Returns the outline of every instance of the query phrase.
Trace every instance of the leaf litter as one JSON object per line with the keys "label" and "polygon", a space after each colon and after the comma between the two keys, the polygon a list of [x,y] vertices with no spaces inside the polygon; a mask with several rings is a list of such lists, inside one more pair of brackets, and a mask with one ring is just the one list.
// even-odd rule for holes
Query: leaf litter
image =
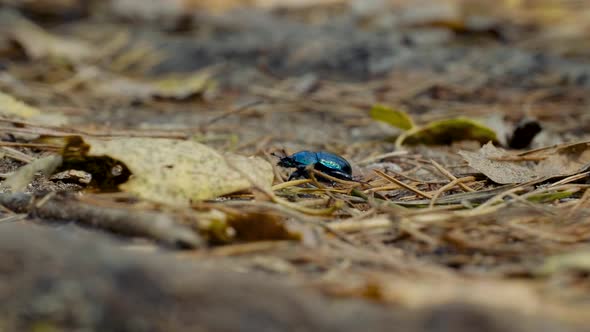
{"label": "leaf litter", "polygon": [[[253,186],[270,189],[273,175],[269,163],[259,158],[249,158],[233,154],[221,154],[210,148],[197,142],[152,138],[129,138],[99,139],[85,138],[84,140],[72,139],[64,149],[64,163],[75,163],[77,167],[87,170],[94,168],[85,164],[99,163],[101,158],[112,159],[121,168],[127,169],[130,174],[126,180],[118,185],[119,189],[145,199],[174,206],[188,206],[190,202],[216,198],[220,196],[249,189]],[[119,176],[124,170],[117,171],[117,165],[106,172]],[[93,178],[108,178],[105,174],[93,174]],[[80,151],[78,156],[73,150]],[[101,183],[95,184],[100,187]]]}
{"label": "leaf litter", "polygon": [[480,151],[476,152],[463,151],[459,153],[469,162],[470,166],[481,172],[495,182],[501,184],[524,183],[535,180],[570,176],[583,173],[590,167],[590,142],[578,142],[550,147],[517,154],[508,154],[504,150],[496,148],[490,143],[484,145]]}
{"label": "leaf litter", "polygon": [[[588,207],[588,104],[587,63],[556,55],[530,30],[518,17],[546,33],[545,13],[562,14],[542,5],[527,13],[524,2],[504,2],[470,7],[461,2],[425,2],[424,9],[403,1],[374,12],[356,2],[358,30],[345,18],[347,10],[339,4],[323,7],[312,15],[309,7],[287,6],[281,14],[264,10],[241,16],[195,14],[188,4],[158,21],[158,11],[149,15],[150,29],[103,16],[55,25],[30,15],[1,11],[14,25],[1,32],[11,43],[0,45],[10,76],[23,85],[2,94],[2,160],[0,170],[6,190],[0,196],[2,219],[45,228],[73,221],[93,238],[112,237],[109,246],[150,256],[161,247],[188,251],[170,251],[166,258],[171,264],[225,267],[224,273],[246,279],[280,279],[301,290],[319,293],[335,301],[370,300],[389,311],[439,310],[460,302],[481,312],[474,324],[483,329],[486,318],[503,326],[502,331],[536,331],[516,323],[545,318],[558,326],[554,331],[583,331],[588,321],[587,241],[590,235]],[[271,153],[281,150],[290,153],[302,150],[328,150],[351,161],[355,181],[318,182],[312,170],[310,179],[286,181],[290,171],[277,167]],[[503,136],[530,118],[541,123],[541,132],[509,145]],[[67,113],[67,123],[54,123],[36,118],[56,108]],[[105,13],[138,18],[132,7],[107,7]],[[239,308],[256,307],[262,297],[250,296],[234,301]],[[337,40],[334,52],[316,52],[309,46]],[[407,331],[441,331],[454,314],[439,318],[441,327],[413,328]],[[491,113],[499,119],[499,129],[477,121]],[[178,271],[160,279],[166,295]],[[216,298],[230,285],[216,286],[202,291]],[[101,53],[90,45],[112,41]],[[21,91],[36,109],[20,102]],[[513,52],[502,44],[526,46]],[[90,182],[78,182],[76,177],[89,175]],[[384,28],[389,38],[371,32]],[[273,320],[290,314],[271,312]],[[272,307],[281,305],[286,299],[275,299]],[[370,316],[360,325],[375,323]],[[469,315],[462,308],[456,317]],[[503,309],[501,319],[492,313]],[[398,144],[388,138],[398,134]],[[206,277],[216,282],[219,274]],[[512,150],[506,145],[530,150]]]}

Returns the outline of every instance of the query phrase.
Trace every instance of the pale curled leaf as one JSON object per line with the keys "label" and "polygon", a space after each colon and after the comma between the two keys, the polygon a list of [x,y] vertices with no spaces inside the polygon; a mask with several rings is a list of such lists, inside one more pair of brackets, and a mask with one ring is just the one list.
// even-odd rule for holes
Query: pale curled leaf
{"label": "pale curled leaf", "polygon": [[54,126],[62,125],[67,123],[67,119],[63,114],[52,112],[44,112],[21,101],[6,93],[0,92],[0,115],[10,118],[15,118],[43,124],[46,125],[56,125]]}
{"label": "pale curled leaf", "polygon": [[[85,139],[86,143],[90,144],[89,156],[108,156],[125,164],[132,174],[128,181],[121,185],[120,189],[137,195],[143,198],[171,205],[186,205],[192,200],[202,200],[215,198],[222,195],[252,188],[253,182],[257,186],[270,190],[273,178],[272,166],[267,162],[259,158],[251,158],[235,155],[222,155],[216,151],[198,142],[166,139],[140,138],[119,138],[110,140]],[[243,175],[248,174],[248,179]]]}
{"label": "pale curled leaf", "polygon": [[150,82],[150,86],[152,89],[152,95],[157,97],[166,98],[174,98],[183,99],[215,87],[215,85],[211,78],[211,74],[208,70],[187,75],[178,76],[178,75],[163,77]]}
{"label": "pale curled leaf", "polygon": [[481,172],[495,182],[502,184],[523,183],[529,181],[538,179],[572,175],[582,171],[590,165],[590,142],[582,142],[562,145],[528,152],[517,155],[509,155],[505,150],[494,147],[491,143],[484,146],[477,152],[473,152],[461,151],[460,153],[469,164],[472,167]]}
{"label": "pale curled leaf", "polygon": [[216,84],[211,78],[211,72],[207,71],[203,71],[184,75],[170,75],[163,77],[146,80],[142,80],[120,77],[108,78],[100,82],[93,84],[92,88],[99,94],[103,95],[143,99],[150,99],[154,97],[176,99],[184,99],[216,88]]}
{"label": "pale curled leaf", "polygon": [[0,13],[0,33],[17,43],[21,45],[29,57],[36,59],[47,57],[52,57],[66,59],[75,62],[91,58],[96,55],[96,51],[91,45],[80,40],[62,38],[49,33],[44,30],[39,26],[25,18],[16,12],[8,10],[2,10]]}
{"label": "pale curled leaf", "polygon": [[580,251],[578,252],[574,252],[557,255],[547,258],[543,264],[536,272],[540,275],[550,275],[561,272],[566,271],[573,271],[590,272],[590,251]]}
{"label": "pale curled leaf", "polygon": [[28,105],[23,102],[18,100],[12,96],[4,93],[0,91],[0,114],[8,116],[14,116],[19,117],[23,119],[31,119],[29,118],[40,116],[41,114],[40,110],[37,109]]}

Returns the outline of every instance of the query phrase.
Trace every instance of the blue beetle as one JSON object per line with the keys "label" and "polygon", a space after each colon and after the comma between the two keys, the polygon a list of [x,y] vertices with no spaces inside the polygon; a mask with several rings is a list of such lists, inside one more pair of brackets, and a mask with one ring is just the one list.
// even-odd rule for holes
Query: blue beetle
{"label": "blue beetle", "polygon": [[279,166],[289,168],[296,168],[296,170],[290,175],[289,180],[299,177],[309,177],[307,167],[312,165],[313,168],[330,176],[345,180],[352,181],[352,168],[348,161],[341,157],[332,153],[321,151],[317,152],[307,151],[301,151],[288,156],[282,157],[278,163]]}

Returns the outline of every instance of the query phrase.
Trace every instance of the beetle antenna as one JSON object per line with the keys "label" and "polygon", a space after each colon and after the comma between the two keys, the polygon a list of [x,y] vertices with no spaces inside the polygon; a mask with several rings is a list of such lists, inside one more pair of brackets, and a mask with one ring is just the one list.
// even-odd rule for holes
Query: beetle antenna
{"label": "beetle antenna", "polygon": [[286,150],[283,148],[282,147],[279,151],[279,153],[275,152],[270,152],[270,156],[271,155],[278,158],[282,158],[287,156]]}

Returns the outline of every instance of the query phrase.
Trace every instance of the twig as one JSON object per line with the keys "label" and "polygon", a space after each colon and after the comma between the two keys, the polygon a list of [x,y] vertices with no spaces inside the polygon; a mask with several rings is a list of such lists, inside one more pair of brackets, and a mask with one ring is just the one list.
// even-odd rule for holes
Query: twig
{"label": "twig", "polygon": [[503,191],[493,197],[484,203],[474,209],[474,211],[478,211],[483,210],[489,207],[490,207],[496,203],[503,200],[504,197],[510,194],[514,194],[525,189],[526,188],[520,186],[504,191]]}
{"label": "twig", "polygon": [[408,218],[402,218],[399,222],[399,228],[403,231],[417,239],[422,241],[433,247],[437,247],[440,242],[428,235],[422,232],[418,229],[414,227],[412,221]]}
{"label": "twig", "polygon": [[240,114],[242,112],[249,110],[251,107],[259,105],[265,102],[262,100],[256,99],[258,100],[253,100],[237,106],[214,117],[205,122],[202,126],[204,128],[211,125],[216,122],[232,115]]}
{"label": "twig", "polygon": [[303,184],[309,183],[312,181],[309,179],[301,179],[297,180],[294,180],[286,182],[281,183],[273,186],[271,190],[276,191],[284,189],[289,187],[296,186]]}
{"label": "twig", "polygon": [[29,216],[26,214],[12,214],[5,217],[1,218],[0,219],[0,223],[4,223],[21,221],[26,219]]}
{"label": "twig", "polygon": [[374,193],[382,191],[388,191],[403,188],[397,185],[387,185],[389,186],[385,186],[370,188],[366,190],[366,193]]}
{"label": "twig", "polygon": [[440,188],[435,194],[432,198],[429,205],[429,208],[432,209],[435,204],[436,200],[446,191],[454,187],[459,184],[466,182],[471,182],[475,180],[475,177],[471,176],[467,177],[461,178],[460,179],[456,179],[452,181],[448,184]]}
{"label": "twig", "polygon": [[432,196],[420,190],[402,182],[387,174],[379,170],[374,170],[374,172],[388,180],[400,186],[417,194],[423,197],[428,199],[432,199]]}
{"label": "twig", "polygon": [[[263,252],[276,252],[278,249],[291,247],[294,245],[293,241],[279,240],[273,241],[261,241],[249,243],[243,243],[226,245],[221,247],[208,250],[207,254],[214,257],[229,256],[234,256],[245,255]],[[193,253],[187,252],[186,254],[193,258],[194,254]]]}
{"label": "twig", "polygon": [[118,130],[106,129],[89,131],[68,129],[64,129],[60,130],[56,129],[34,128],[21,128],[0,126],[0,131],[12,133],[20,133],[51,136],[56,137],[62,137],[75,135],[110,138],[111,137],[139,137],[160,138],[183,139],[190,138],[189,129],[187,129],[187,132],[155,130],[148,130],[144,131],[140,130]]}
{"label": "twig", "polygon": [[376,161],[388,158],[394,157],[403,156],[408,154],[408,151],[404,150],[399,150],[401,151],[395,151],[367,158],[357,163],[360,166],[366,165]]}
{"label": "twig", "polygon": [[332,223],[328,224],[327,227],[334,230],[345,232],[354,232],[372,229],[379,228],[388,228],[392,226],[392,222],[389,217],[385,216],[379,216],[374,218],[361,220],[347,220],[342,222]]}
{"label": "twig", "polygon": [[253,189],[255,189],[267,196],[269,200],[281,205],[288,207],[297,211],[312,215],[330,215],[339,207],[335,206],[325,209],[313,209],[301,206],[295,203],[290,202],[275,195],[273,191],[262,187],[248,174],[239,168],[234,165],[226,159],[226,163],[230,168],[238,173],[242,176],[249,182]]}
{"label": "twig", "polygon": [[554,187],[569,183],[588,177],[590,174],[590,172],[584,172],[582,173],[576,174],[565,178],[550,185],[548,186],[550,187]]}
{"label": "twig", "polygon": [[[351,185],[352,188],[357,187],[361,185],[359,182],[353,181],[344,180],[339,178],[334,177],[330,175],[312,168],[311,168],[307,171],[311,174],[309,175],[316,174],[314,175],[319,175],[324,178],[337,183]],[[322,187],[324,186],[319,186]]]}
{"label": "twig", "polygon": [[4,151],[6,155],[16,160],[23,162],[28,163],[32,162],[35,158],[32,157],[19,151],[9,147],[4,146],[0,146],[0,149]]}
{"label": "twig", "polygon": [[62,148],[62,147],[58,145],[46,144],[34,143],[12,142],[0,141],[0,146],[9,147],[19,147],[34,148],[42,150],[58,150]]}
{"label": "twig", "polygon": [[[504,186],[486,190],[482,190],[474,192],[461,193],[449,195],[441,198],[437,200],[437,204],[456,204],[464,202],[478,202],[476,203],[484,202],[491,198],[503,193],[512,188],[515,188],[515,185],[504,185]],[[415,201],[393,201],[393,203],[403,206],[421,206],[429,204],[429,200],[417,200]],[[518,188],[524,188],[523,186]]]}
{"label": "twig", "polygon": [[570,209],[566,214],[564,219],[570,219],[574,213],[578,211],[582,208],[585,208],[588,204],[589,201],[590,203],[590,190],[586,190],[583,195],[578,201],[575,206]]}
{"label": "twig", "polygon": [[140,211],[123,208],[108,208],[87,204],[79,201],[71,195],[61,194],[42,200],[42,204],[35,204],[35,198],[31,195],[23,193],[1,193],[0,198],[0,204],[18,213],[25,213],[45,219],[63,221],[74,221],[89,226],[129,236],[138,236],[150,238],[168,245],[193,248],[203,245],[199,235],[187,227],[182,225],[169,215],[161,213]]}
{"label": "twig", "polygon": [[[458,179],[455,176],[434,160],[431,160],[432,165],[442,174],[448,178],[449,180],[454,181]],[[469,192],[471,192],[476,191],[473,189],[461,182],[458,182],[459,186],[465,190]]]}

